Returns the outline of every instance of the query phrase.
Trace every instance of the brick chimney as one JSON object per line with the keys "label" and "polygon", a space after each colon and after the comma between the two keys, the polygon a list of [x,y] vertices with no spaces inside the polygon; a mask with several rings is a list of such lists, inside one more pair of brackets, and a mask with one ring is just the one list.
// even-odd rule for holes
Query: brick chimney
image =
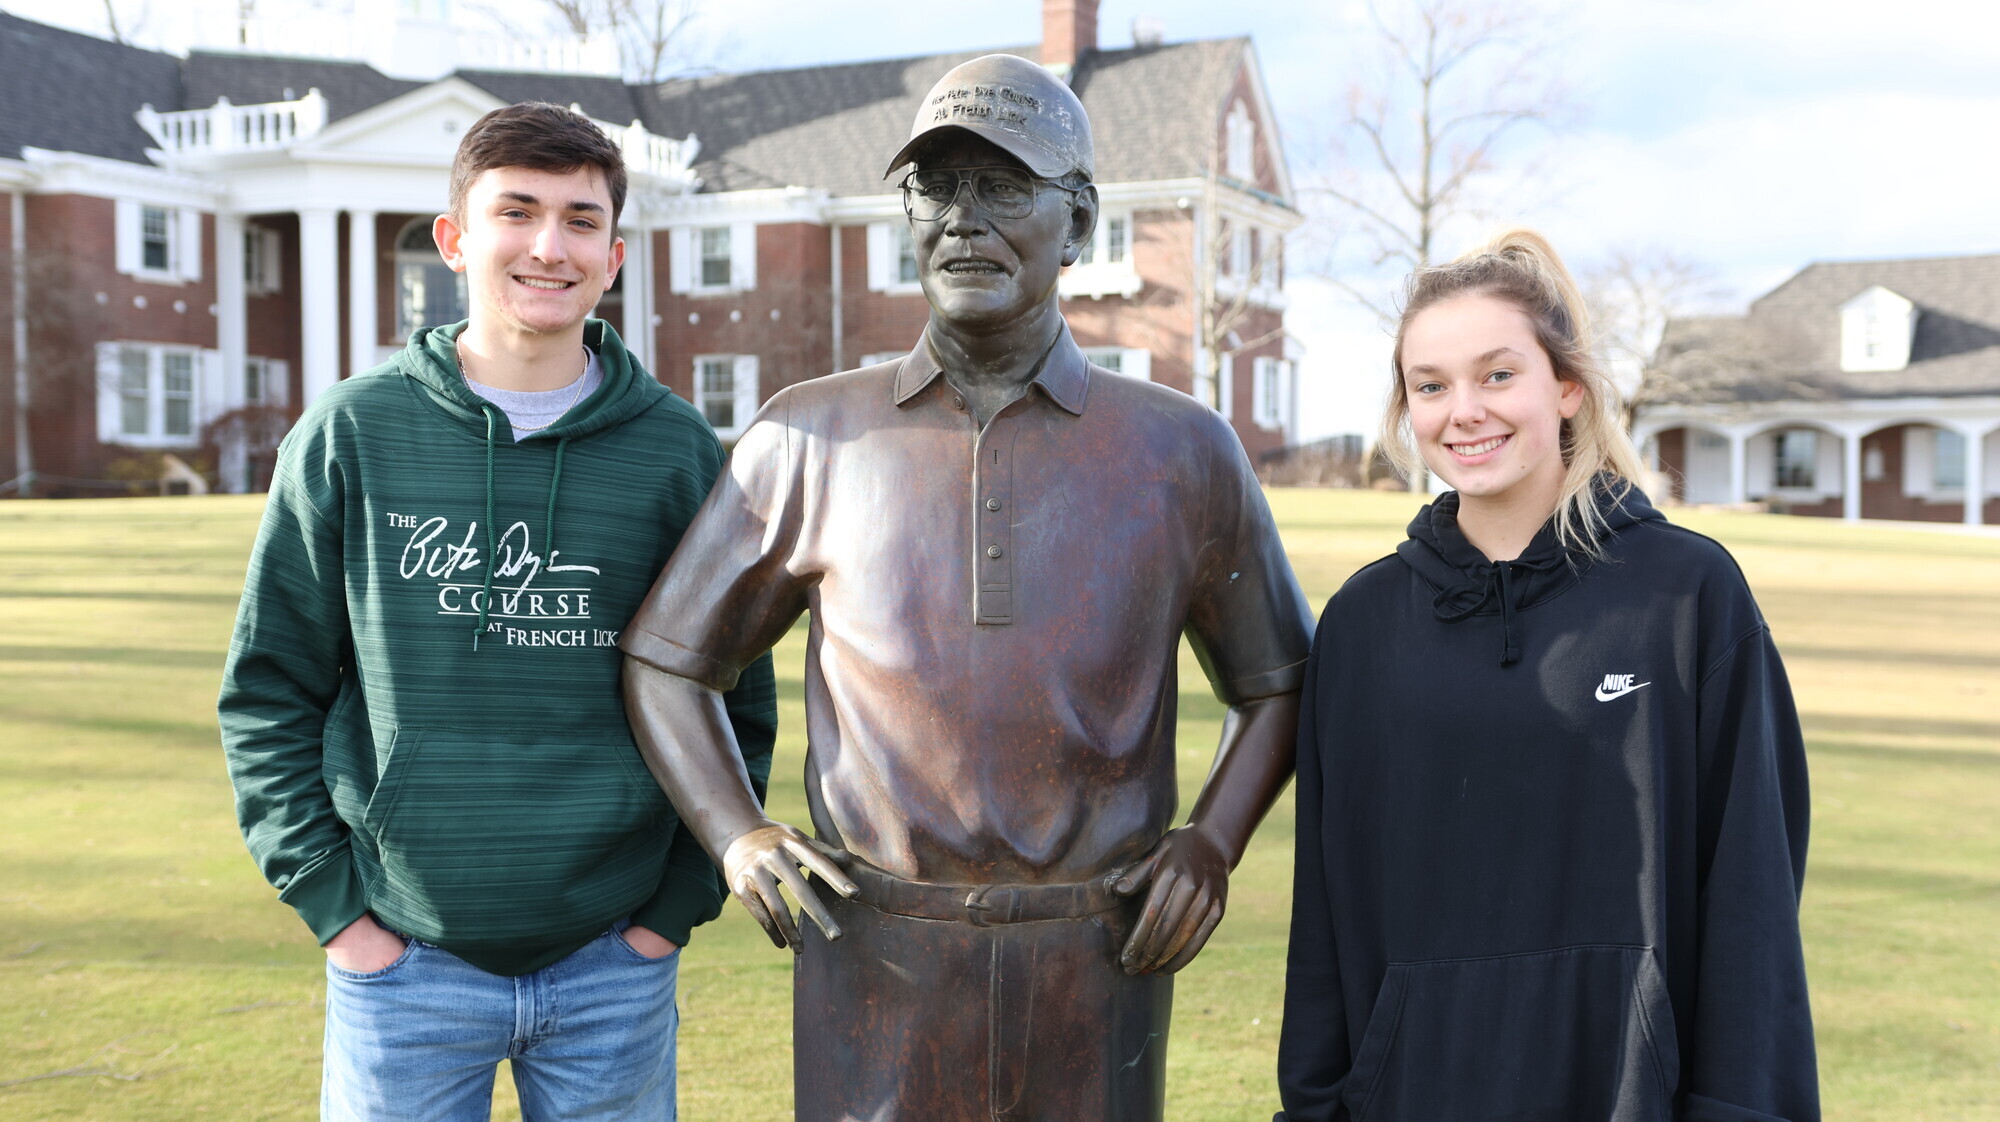
{"label": "brick chimney", "polygon": [[1043,0],[1043,32],[1040,63],[1055,73],[1067,79],[1081,57],[1097,48],[1098,0]]}

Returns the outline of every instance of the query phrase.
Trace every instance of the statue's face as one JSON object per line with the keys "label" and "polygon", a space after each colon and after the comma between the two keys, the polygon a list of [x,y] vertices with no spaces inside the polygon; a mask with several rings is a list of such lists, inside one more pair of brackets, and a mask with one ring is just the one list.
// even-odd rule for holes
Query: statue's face
{"label": "statue's face", "polygon": [[[1019,319],[1054,298],[1061,269],[1075,260],[1094,225],[1096,206],[1094,187],[1075,195],[1045,180],[1035,181],[1033,208],[1023,217],[997,216],[975,196],[972,183],[966,181],[942,216],[928,221],[910,220],[921,283],[934,312],[946,322],[969,329],[1000,326]],[[1006,167],[1034,179],[1020,162],[995,145],[969,133],[953,131],[921,151],[915,165],[919,171]]]}

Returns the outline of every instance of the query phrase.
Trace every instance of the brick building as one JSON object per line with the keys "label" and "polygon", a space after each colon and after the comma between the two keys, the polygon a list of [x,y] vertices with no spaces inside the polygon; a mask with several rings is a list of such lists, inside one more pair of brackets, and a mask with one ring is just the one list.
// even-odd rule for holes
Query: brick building
{"label": "brick building", "polygon": [[[528,63],[455,49],[446,4],[399,18],[368,61],[197,49],[185,58],[124,46],[0,14],[0,257],[0,349],[14,375],[0,406],[0,482],[34,470],[46,495],[145,470],[164,451],[195,463],[226,491],[262,487],[278,434],[321,390],[391,354],[414,327],[463,317],[464,290],[428,240],[458,137],[481,113],[516,100],[539,99],[577,106],[623,146],[633,182],[621,228],[628,264],[599,309],[651,371],[703,410],[727,442],[778,388],[912,347],[926,317],[900,202],[879,166],[905,138],[917,100],[949,67],[985,51],[633,84],[600,72],[577,50],[548,49]],[[1297,357],[1284,330],[1283,237],[1301,221],[1254,51],[1247,38],[1098,49],[1095,0],[1047,0],[1042,44],[1013,50],[1066,76],[1093,118],[1103,216],[1090,252],[1062,278],[1065,309],[1078,340],[1098,362],[1196,394],[1229,416],[1254,458],[1286,444],[1296,422]]]}
{"label": "brick building", "polygon": [[1752,303],[1747,315],[1681,319],[1669,322],[1654,364],[1672,376],[1670,396],[1641,410],[1633,430],[1680,501],[1720,503],[1765,502],[1788,513],[1832,517],[2000,524],[2000,255],[1814,263]]}

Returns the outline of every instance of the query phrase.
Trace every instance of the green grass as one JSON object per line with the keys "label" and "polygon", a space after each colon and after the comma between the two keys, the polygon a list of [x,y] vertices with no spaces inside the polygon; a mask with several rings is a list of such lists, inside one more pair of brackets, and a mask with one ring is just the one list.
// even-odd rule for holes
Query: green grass
{"label": "green grass", "polygon": [[[0,503],[0,903],[0,1116],[9,1119],[308,1119],[316,1114],[322,955],[243,854],[216,742],[212,702],[258,503],[255,497]],[[1787,656],[1812,752],[1815,822],[1804,917],[1828,1118],[1846,1120],[2000,1119],[2000,693],[2000,541],[1753,515],[1687,513],[1674,517],[1727,543],[1746,569]],[[1288,801],[1273,814],[1233,884],[1231,913],[1206,953],[1180,977],[1170,1064],[1170,1115],[1177,1120],[1268,1119],[1281,992],[1292,818]],[[789,964],[734,906],[698,936],[683,965],[682,1105],[689,1118],[734,1121],[789,1117]],[[1393,548],[1415,504],[1409,495],[1290,491],[1271,496],[1297,568],[1315,607],[1355,568]],[[773,791],[777,812],[803,822],[799,634],[780,648],[783,735]],[[1205,770],[1219,716],[1190,660],[1181,711],[1184,804]],[[516,1117],[503,1077],[498,1117]]]}

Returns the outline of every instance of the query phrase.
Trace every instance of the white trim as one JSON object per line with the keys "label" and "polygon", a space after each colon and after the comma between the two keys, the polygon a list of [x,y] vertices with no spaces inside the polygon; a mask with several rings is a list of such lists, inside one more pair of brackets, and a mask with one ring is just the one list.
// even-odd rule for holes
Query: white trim
{"label": "white trim", "polygon": [[132,196],[152,204],[210,210],[229,193],[226,184],[129,162],[81,154],[29,147],[22,149],[24,161],[34,170],[37,180],[34,193],[43,195],[74,194],[104,198]]}
{"label": "white trim", "polygon": [[898,235],[911,236],[906,216],[900,216],[900,220],[890,220],[871,223],[866,226],[868,254],[866,262],[869,290],[897,296],[919,295],[923,292],[920,280],[904,281],[900,279],[900,258]]}
{"label": "white trim", "polygon": [[658,218],[659,224],[671,227],[727,225],[741,223],[764,225],[788,223],[827,224],[831,196],[825,189],[797,187],[683,195],[665,200]]}

